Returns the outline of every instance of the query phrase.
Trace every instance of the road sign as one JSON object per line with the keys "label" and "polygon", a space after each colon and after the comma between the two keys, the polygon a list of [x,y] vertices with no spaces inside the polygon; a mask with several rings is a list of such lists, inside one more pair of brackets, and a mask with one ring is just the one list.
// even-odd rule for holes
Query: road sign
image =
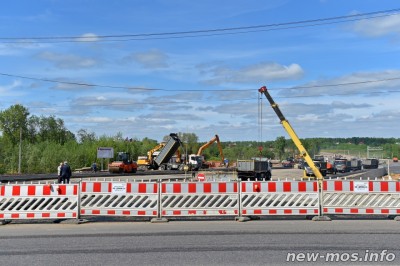
{"label": "road sign", "polygon": [[114,156],[114,151],[112,147],[98,147],[97,150],[97,158],[113,158]]}
{"label": "road sign", "polygon": [[205,179],[205,174],[203,173],[199,173],[197,176],[198,181],[204,181]]}

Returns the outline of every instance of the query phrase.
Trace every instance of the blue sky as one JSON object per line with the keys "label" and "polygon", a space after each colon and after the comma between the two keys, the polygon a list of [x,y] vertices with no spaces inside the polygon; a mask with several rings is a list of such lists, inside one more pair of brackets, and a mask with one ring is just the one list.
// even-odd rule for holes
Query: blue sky
{"label": "blue sky", "polygon": [[[149,1],[62,0],[2,1],[0,12],[0,109],[4,110],[15,104],[22,104],[34,115],[55,116],[64,120],[66,127],[75,134],[80,128],[100,135],[115,136],[119,131],[125,137],[141,139],[147,137],[160,141],[171,132],[195,132],[201,141],[207,141],[217,133],[222,141],[256,140],[274,140],[279,136],[288,137],[275,114],[264,97],[259,108],[259,88],[265,84],[300,138],[323,137],[399,137],[400,127],[400,13],[393,12],[371,16],[302,23],[297,22],[353,15],[400,8],[399,1],[335,0],[203,1],[163,0]],[[253,26],[292,23],[286,25],[257,28]],[[242,30],[215,31],[209,30],[238,28],[251,27]],[[180,32],[206,31],[184,35]],[[132,35],[156,33],[162,35]]]}

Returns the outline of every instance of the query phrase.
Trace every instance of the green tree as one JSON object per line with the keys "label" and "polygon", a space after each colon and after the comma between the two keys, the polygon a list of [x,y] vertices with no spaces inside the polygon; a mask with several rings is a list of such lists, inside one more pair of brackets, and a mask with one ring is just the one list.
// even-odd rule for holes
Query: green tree
{"label": "green tree", "polygon": [[281,136],[279,137],[277,137],[274,143],[274,146],[275,152],[278,156],[279,160],[282,160],[285,153],[286,142],[285,137]]}
{"label": "green tree", "polygon": [[81,143],[88,142],[92,142],[96,140],[96,134],[93,132],[88,132],[88,131],[84,129],[80,129],[77,133],[79,142]]}
{"label": "green tree", "polygon": [[27,128],[27,124],[29,113],[28,109],[21,105],[16,104],[5,110],[0,112],[0,128],[3,132],[3,136],[8,140],[15,146],[20,140],[20,134],[22,134],[22,138],[26,137],[28,132]]}

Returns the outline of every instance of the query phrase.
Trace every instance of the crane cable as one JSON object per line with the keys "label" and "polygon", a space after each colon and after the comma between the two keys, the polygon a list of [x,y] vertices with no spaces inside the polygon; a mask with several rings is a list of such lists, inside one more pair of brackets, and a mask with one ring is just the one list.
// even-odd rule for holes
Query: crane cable
{"label": "crane cable", "polygon": [[263,129],[263,125],[262,108],[262,98],[260,94],[257,95],[258,99],[258,129],[259,147],[259,151],[261,155],[262,150],[261,150],[263,138],[262,133]]}

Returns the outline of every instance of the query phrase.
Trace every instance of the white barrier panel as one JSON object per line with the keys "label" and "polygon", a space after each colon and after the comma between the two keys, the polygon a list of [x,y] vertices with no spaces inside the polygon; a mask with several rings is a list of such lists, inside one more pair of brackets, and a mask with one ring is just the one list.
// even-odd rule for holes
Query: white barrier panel
{"label": "white barrier panel", "polygon": [[155,217],[157,216],[158,190],[158,184],[154,182],[150,182],[140,183],[136,182],[92,181],[83,181],[81,184],[81,215],[123,216],[144,216]]}
{"label": "white barrier panel", "polygon": [[326,180],[323,184],[323,210],[324,214],[375,214],[396,215],[400,214],[400,181],[380,181],[358,180]]}
{"label": "white barrier panel", "polygon": [[215,216],[238,215],[238,182],[190,182],[188,183],[161,183],[161,210],[162,216]]}
{"label": "white barrier panel", "polygon": [[70,218],[77,218],[78,212],[78,184],[7,184],[0,186],[0,219],[37,219]]}
{"label": "white barrier panel", "polygon": [[318,185],[317,181],[271,181],[267,182],[241,182],[241,205],[242,215],[319,215],[319,198]]}

